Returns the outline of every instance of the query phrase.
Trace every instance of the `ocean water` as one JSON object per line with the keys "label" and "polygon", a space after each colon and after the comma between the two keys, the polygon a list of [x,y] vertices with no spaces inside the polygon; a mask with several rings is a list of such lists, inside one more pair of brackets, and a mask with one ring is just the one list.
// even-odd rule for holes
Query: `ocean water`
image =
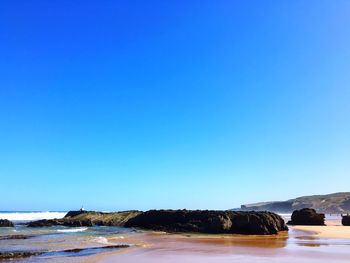
{"label": "ocean water", "polygon": [[[129,235],[135,232],[130,229],[118,227],[107,227],[103,226],[89,227],[64,227],[58,226],[38,228],[30,228],[23,224],[29,221],[44,219],[63,218],[67,212],[0,212],[0,219],[9,219],[15,223],[15,228],[0,228],[0,252],[39,251],[44,253],[38,256],[15,261],[11,259],[11,262],[85,262],[87,257],[97,254],[107,252],[111,249],[103,248],[107,246],[126,245],[123,241],[125,235]],[[110,242],[109,237],[117,238],[117,242]],[[65,250],[77,250],[69,253]],[[118,250],[118,248],[113,248],[113,250]]]}

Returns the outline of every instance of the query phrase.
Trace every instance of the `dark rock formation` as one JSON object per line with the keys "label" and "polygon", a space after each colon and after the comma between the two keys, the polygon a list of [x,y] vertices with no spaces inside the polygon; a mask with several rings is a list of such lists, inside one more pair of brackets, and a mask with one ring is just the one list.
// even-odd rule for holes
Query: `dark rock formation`
{"label": "dark rock formation", "polygon": [[82,210],[77,210],[75,211],[69,211],[65,216],[65,218],[69,217],[73,217],[77,216],[81,214],[89,213],[88,211]]}
{"label": "dark rock formation", "polygon": [[33,221],[28,223],[28,227],[49,227],[55,225],[61,225],[61,221],[58,219],[46,220],[48,219],[42,219],[44,220]]}
{"label": "dark rock formation", "polygon": [[0,227],[14,227],[14,224],[10,221],[6,219],[0,219]]}
{"label": "dark rock formation", "polygon": [[37,251],[17,251],[11,252],[13,251],[8,252],[6,251],[4,252],[0,252],[0,261],[7,260],[17,260],[27,258],[34,256],[37,256],[42,254],[45,252]]}
{"label": "dark rock formation", "polygon": [[89,227],[97,225],[104,226],[123,226],[131,218],[141,213],[140,211],[126,211],[122,212],[106,213],[91,211],[69,211],[65,217],[61,219],[41,220],[35,221],[28,223],[28,227],[45,227],[56,226],[79,227]]}
{"label": "dark rock formation", "polygon": [[60,251],[55,251],[50,253],[57,253],[62,254],[62,252],[65,253],[80,253],[88,250],[91,251],[102,252],[106,250],[112,250],[114,249],[127,248],[131,246],[127,244],[120,244],[118,245],[111,245],[99,247],[94,247],[80,248],[68,249]]}
{"label": "dark rock formation", "polygon": [[23,239],[27,239],[35,237],[35,235],[3,235],[5,236],[0,236],[0,240],[14,240]]}
{"label": "dark rock formation", "polygon": [[346,226],[350,226],[350,216],[348,215],[344,216],[342,216],[342,225]]}
{"label": "dark rock formation", "polygon": [[30,222],[28,223],[28,227],[43,227],[58,226],[77,227],[90,227],[94,225],[91,220],[87,219],[81,220],[74,220],[56,219],[52,219],[48,220],[44,219],[42,220],[41,220]]}
{"label": "dark rock formation", "polygon": [[118,226],[133,227],[171,232],[189,232],[212,233],[226,233],[249,234],[275,234],[279,231],[287,230],[284,220],[276,214],[269,212],[244,212],[195,210],[197,211],[179,210],[152,210],[147,212],[133,211],[111,213],[91,212],[78,213],[69,212],[66,217],[59,219],[34,221],[28,224],[29,227],[36,227],[63,226],[74,227],[99,225],[108,226]]}
{"label": "dark rock formation", "polygon": [[244,212],[222,211],[194,210],[196,211],[182,210],[150,210],[130,219],[125,225],[127,227],[135,227],[160,231],[173,232],[189,232],[212,233],[250,234],[277,234],[279,231],[288,230],[283,220],[279,215],[269,212]]}
{"label": "dark rock formation", "polygon": [[131,245],[123,244],[119,244],[121,245],[111,245],[99,247],[95,247],[77,248],[63,250],[57,251],[0,251],[0,261],[7,260],[18,260],[40,255],[47,256],[58,255],[62,256],[66,255],[69,256],[75,254],[80,254],[78,253],[84,254],[84,252],[88,252],[92,254],[109,251],[110,250],[125,248],[127,248]]}
{"label": "dark rock formation", "polygon": [[325,215],[320,213],[316,213],[315,209],[305,208],[303,209],[294,211],[292,214],[291,221],[288,222],[288,224],[293,225],[325,225]]}
{"label": "dark rock formation", "polygon": [[93,222],[89,219],[84,219],[82,220],[75,220],[69,221],[67,220],[63,221],[63,226],[78,227],[83,227],[81,226],[88,227],[94,226]]}

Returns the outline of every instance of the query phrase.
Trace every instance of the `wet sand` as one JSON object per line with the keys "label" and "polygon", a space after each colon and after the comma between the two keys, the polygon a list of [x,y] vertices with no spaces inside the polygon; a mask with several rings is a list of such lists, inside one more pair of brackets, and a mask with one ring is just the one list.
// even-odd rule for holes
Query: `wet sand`
{"label": "wet sand", "polygon": [[292,228],[289,232],[281,233],[277,235],[269,236],[251,236],[229,235],[205,235],[171,234],[148,232],[126,237],[125,242],[135,244],[132,248],[122,251],[117,254],[101,255],[97,262],[103,263],[122,262],[126,263],[137,262],[171,263],[180,262],[184,263],[191,262],[218,263],[235,262],[251,263],[260,262],[283,262],[287,263],[302,262],[348,262],[350,257],[350,239],[325,239],[315,236],[313,232],[300,230],[296,228]]}

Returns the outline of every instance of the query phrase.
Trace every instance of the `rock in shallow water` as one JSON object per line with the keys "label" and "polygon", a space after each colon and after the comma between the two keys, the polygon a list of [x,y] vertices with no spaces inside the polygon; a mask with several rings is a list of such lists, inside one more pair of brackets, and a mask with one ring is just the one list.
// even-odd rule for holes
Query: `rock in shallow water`
{"label": "rock in shallow water", "polygon": [[0,227],[14,227],[14,224],[10,221],[6,219],[0,219]]}
{"label": "rock in shallow water", "polygon": [[42,256],[40,255],[47,256],[51,256],[58,255],[62,256],[66,255],[68,256],[72,254],[83,255],[85,255],[84,252],[88,254],[88,255],[92,254],[96,254],[101,252],[105,252],[109,250],[127,248],[131,246],[127,244],[120,244],[118,245],[112,245],[97,247],[91,247],[77,248],[69,249],[58,251],[0,251],[0,261],[6,260],[16,260],[28,258],[35,256]]}
{"label": "rock in shallow water", "polygon": [[20,251],[8,252],[4,251],[6,252],[0,252],[0,261],[5,260],[12,260],[28,258],[33,256],[37,256],[42,254],[45,252],[39,251]]}
{"label": "rock in shallow water", "polygon": [[27,224],[29,228],[30,227],[42,227],[57,226],[78,227],[85,226],[83,227],[98,226],[124,226],[125,222],[126,222],[131,218],[143,212],[137,211],[133,211],[115,212],[107,213],[92,211],[83,211],[85,212],[77,211],[71,211],[63,218],[59,219],[43,220],[33,221]]}
{"label": "rock in shallow water", "polygon": [[82,210],[76,210],[74,211],[69,211],[65,216],[65,218],[69,217],[73,217],[77,216],[81,214],[89,213],[88,211]]}
{"label": "rock in shallow water", "polygon": [[125,225],[127,227],[135,227],[153,230],[171,232],[191,232],[210,233],[217,234],[221,233],[234,234],[257,234],[261,235],[276,234],[280,231],[288,230],[288,229],[283,220],[279,215],[269,212],[240,212],[226,211],[190,210],[150,210],[139,215],[129,220]]}
{"label": "rock in shallow water", "polygon": [[321,213],[317,213],[314,209],[306,208],[303,209],[294,211],[291,217],[291,221],[288,222],[288,224],[293,225],[325,225],[325,215]]}
{"label": "rock in shallow water", "polygon": [[350,226],[350,216],[348,215],[346,216],[342,216],[342,225],[346,226]]}
{"label": "rock in shallow water", "polygon": [[56,219],[52,219],[48,220],[46,219],[42,219],[44,220],[40,220],[31,222],[28,223],[28,227],[43,227],[58,226],[77,227],[90,227],[94,225],[91,220],[87,219],[83,220],[72,220]]}
{"label": "rock in shallow water", "polygon": [[13,235],[4,235],[0,236],[0,240],[12,240],[27,239],[32,238],[37,236],[33,235],[24,235],[20,234],[16,235],[17,234]]}

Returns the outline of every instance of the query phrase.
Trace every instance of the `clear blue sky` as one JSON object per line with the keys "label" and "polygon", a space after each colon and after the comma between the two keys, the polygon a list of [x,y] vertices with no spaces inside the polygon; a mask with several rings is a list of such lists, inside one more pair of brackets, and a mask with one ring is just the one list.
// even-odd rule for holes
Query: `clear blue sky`
{"label": "clear blue sky", "polygon": [[0,210],[62,210],[79,208],[83,203],[87,209],[113,210],[163,208],[197,208],[224,209],[255,201],[287,199],[301,195],[350,191],[350,2],[338,0],[320,1],[117,1],[21,1],[9,0],[0,2]]}

